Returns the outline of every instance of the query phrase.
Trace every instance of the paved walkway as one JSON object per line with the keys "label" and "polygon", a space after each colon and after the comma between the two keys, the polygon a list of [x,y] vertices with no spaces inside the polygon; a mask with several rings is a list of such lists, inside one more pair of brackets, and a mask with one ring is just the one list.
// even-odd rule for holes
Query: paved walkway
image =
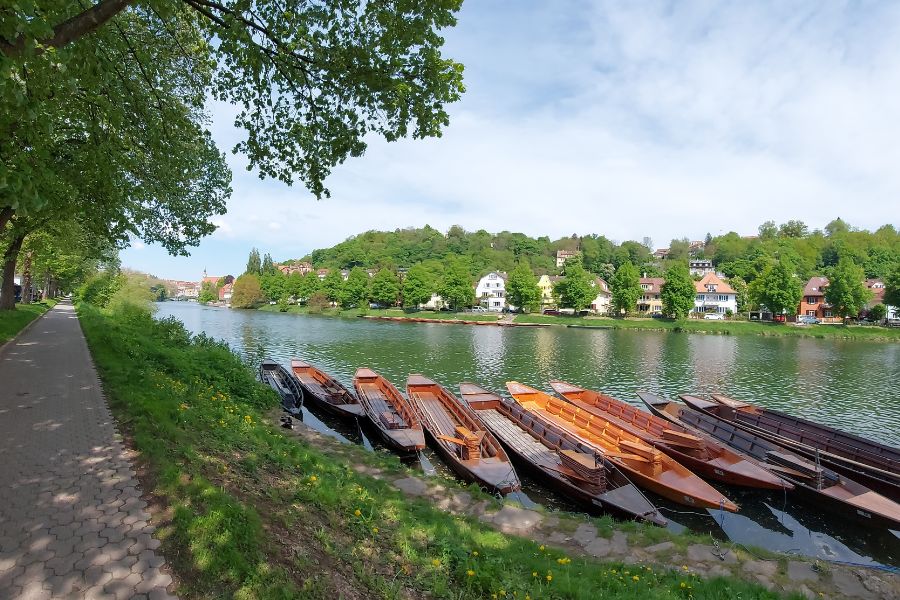
{"label": "paved walkway", "polygon": [[59,304],[0,352],[0,598],[174,598],[165,592],[172,579],[160,570],[164,561],[155,550],[160,543],[154,539],[135,476],[100,388],[98,378],[72,305]]}

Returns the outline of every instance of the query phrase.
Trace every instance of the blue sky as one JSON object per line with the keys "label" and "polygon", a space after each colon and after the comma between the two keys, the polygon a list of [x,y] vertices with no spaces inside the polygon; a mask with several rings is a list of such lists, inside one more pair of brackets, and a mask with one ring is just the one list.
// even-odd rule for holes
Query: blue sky
{"label": "blue sky", "polygon": [[[900,170],[897,165],[900,130],[900,3],[839,2],[659,3],[468,0],[456,28],[445,31],[445,54],[465,64],[466,95],[450,108],[451,124],[440,139],[387,143],[373,139],[365,155],[338,167],[327,182],[333,197],[319,202],[301,187],[259,180],[241,156],[228,155],[235,177],[227,214],[214,220],[219,228],[187,257],[170,257],[162,249],[137,243],[122,253],[122,265],[169,278],[196,280],[205,267],[213,275],[242,272],[251,246],[280,259],[298,257],[366,230],[428,225],[444,230],[457,223],[467,229],[508,230],[555,237],[596,232],[618,241],[651,237],[659,248],[675,238],[701,239],[708,232],[753,234],[761,221],[799,218],[817,229],[838,215],[857,227],[875,228],[885,223],[900,224]],[[221,148],[230,150],[242,134],[232,127],[232,107],[212,105],[213,133]]]}

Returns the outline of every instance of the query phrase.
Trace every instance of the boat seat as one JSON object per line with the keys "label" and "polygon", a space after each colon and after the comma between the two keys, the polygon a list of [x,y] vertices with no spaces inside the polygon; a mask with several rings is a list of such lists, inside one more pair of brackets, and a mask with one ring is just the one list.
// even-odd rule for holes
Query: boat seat
{"label": "boat seat", "polygon": [[621,440],[618,445],[627,452],[633,454],[652,460],[660,454],[658,450],[649,446],[639,443],[633,442],[626,440]]}
{"label": "boat seat", "polygon": [[554,446],[559,446],[561,441],[561,437],[556,433],[552,431],[547,430],[543,436],[545,440],[549,443]]}

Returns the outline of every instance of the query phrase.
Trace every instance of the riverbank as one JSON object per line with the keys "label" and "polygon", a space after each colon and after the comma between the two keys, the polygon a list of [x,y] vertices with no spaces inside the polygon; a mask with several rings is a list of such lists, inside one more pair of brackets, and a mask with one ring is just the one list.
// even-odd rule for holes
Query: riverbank
{"label": "riverbank", "polygon": [[15,310],[7,311],[0,311],[0,346],[15,336],[37,318],[45,313],[51,308],[56,305],[57,301],[52,299],[48,299],[37,303],[27,304],[17,304]]}
{"label": "riverbank", "polygon": [[[257,383],[252,372],[226,347],[203,336],[192,338],[175,319],[156,321],[140,310],[114,314],[83,305],[78,312],[111,406],[129,443],[140,455],[142,487],[151,497],[162,548],[179,582],[178,595],[186,599],[224,595],[260,598],[307,597],[316,598],[429,597],[444,598],[672,598],[778,598],[759,585],[740,580],[744,556],[722,562],[728,569],[704,572],[710,579],[691,573],[690,550],[701,538],[604,518],[584,521],[595,528],[593,549],[624,543],[647,552],[625,556],[607,552],[605,561],[592,558],[584,545],[578,554],[566,542],[585,534],[555,515],[545,515],[544,524],[558,518],[555,541],[537,542],[504,532],[503,507],[479,492],[462,488],[454,482],[416,476],[391,456],[343,444],[338,452],[332,444],[286,434],[265,422],[278,403],[272,391]],[[398,482],[411,479],[425,482],[426,490],[437,486],[447,493],[468,496],[473,506],[481,502],[488,519],[445,508],[425,494],[407,496]],[[791,585],[783,564],[773,561],[764,568],[772,585]],[[651,546],[660,554],[660,561],[677,569],[650,566],[656,562]],[[644,565],[628,564],[639,555]]]}
{"label": "riverbank", "polygon": [[399,319],[410,319],[425,318],[433,320],[452,321],[468,321],[491,322],[498,321],[501,315],[497,313],[461,313],[441,311],[405,311],[401,309],[343,309],[336,307],[326,308],[318,312],[311,312],[307,306],[290,305],[287,311],[281,311],[277,305],[263,305],[256,310],[266,312],[285,312],[291,314],[296,314],[351,318],[356,318],[360,316],[383,317],[393,317]]}
{"label": "riverbank", "polygon": [[798,326],[789,324],[751,322],[747,321],[725,321],[690,319],[679,321],[667,319],[647,319],[633,318],[623,319],[595,316],[579,317],[524,314],[516,316],[515,323],[535,323],[573,327],[646,330],[651,331],[669,331],[726,335],[753,335],[783,337],[808,337],[824,339],[848,339],[882,341],[900,341],[900,328],[890,328],[875,326],[813,325]]}

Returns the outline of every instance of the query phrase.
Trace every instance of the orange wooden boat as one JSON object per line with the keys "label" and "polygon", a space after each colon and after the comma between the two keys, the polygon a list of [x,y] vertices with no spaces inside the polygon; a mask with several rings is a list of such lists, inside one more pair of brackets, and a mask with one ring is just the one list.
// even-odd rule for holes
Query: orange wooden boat
{"label": "orange wooden boat", "polygon": [[364,414],[363,408],[358,399],[338,381],[321,370],[306,362],[298,359],[291,359],[291,369],[293,374],[303,390],[305,400],[311,401],[317,406],[335,415],[345,417],[358,417]]}
{"label": "orange wooden boat", "polygon": [[486,489],[506,494],[520,489],[521,484],[510,460],[496,438],[491,434],[473,411],[442,386],[421,375],[413,374],[407,379],[407,395],[411,404],[415,409],[423,426],[433,441],[438,452],[448,465],[463,479],[476,482]]}
{"label": "orange wooden boat", "polygon": [[685,428],[602,393],[586,389],[561,381],[551,381],[550,386],[561,396],[575,406],[608,421],[645,442],[661,450],[699,475],[733,485],[767,489],[793,489],[793,485],[777,475],[762,464],[723,445],[695,435]]}
{"label": "orange wooden boat", "polygon": [[503,400],[500,396],[472,383],[459,383],[461,397],[478,415],[480,419],[506,448],[512,457],[546,484],[564,496],[593,508],[598,507],[619,516],[664,526],[668,523],[659,511],[623,473],[600,454],[558,427],[540,422],[517,404]]}
{"label": "orange wooden boat", "polygon": [[609,461],[623,469],[632,481],[642,487],[680,504],[697,507],[720,508],[731,511],[738,511],[738,506],[696,475],[667,455],[607,420],[592,414],[563,400],[517,382],[507,382],[507,388],[513,399],[529,412],[571,433],[591,446],[601,451]]}
{"label": "orange wooden boat", "polygon": [[358,398],[364,410],[387,444],[401,452],[413,453],[425,448],[424,432],[416,414],[398,389],[384,377],[368,368],[361,368],[356,371],[353,384]]}

